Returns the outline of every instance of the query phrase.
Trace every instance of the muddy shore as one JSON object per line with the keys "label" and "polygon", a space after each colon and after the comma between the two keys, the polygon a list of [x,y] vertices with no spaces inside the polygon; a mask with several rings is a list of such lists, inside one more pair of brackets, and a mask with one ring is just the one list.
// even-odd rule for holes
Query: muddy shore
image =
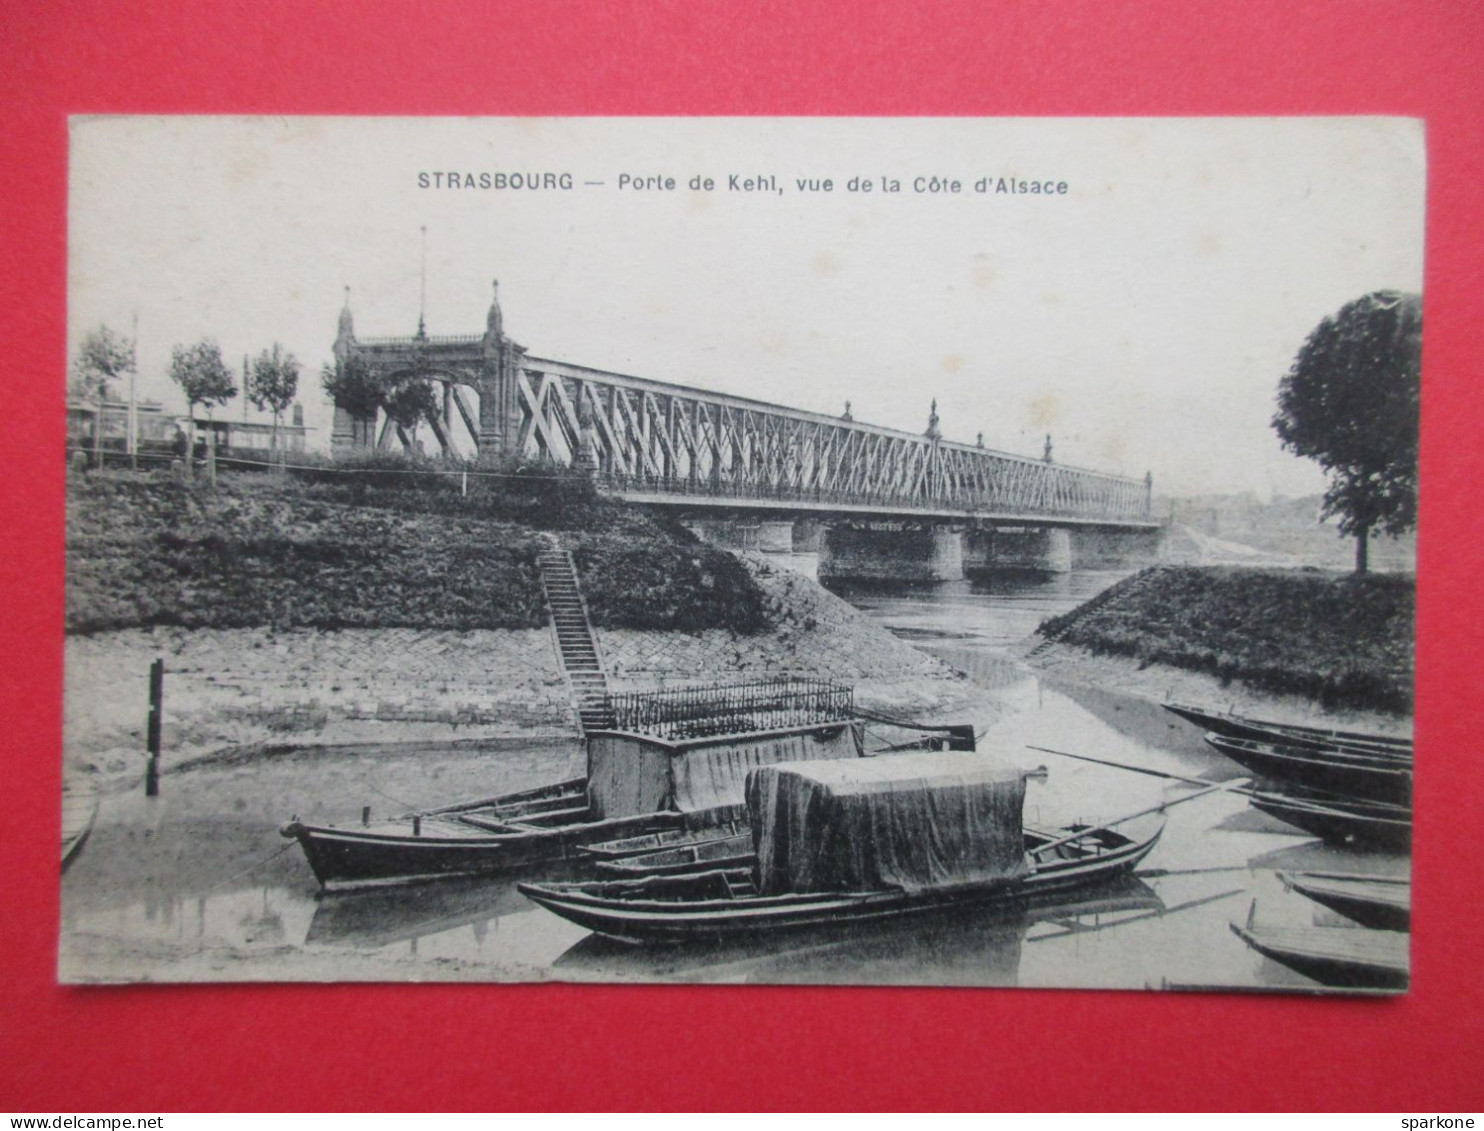
{"label": "muddy shore", "polygon": [[[132,784],[143,771],[149,664],[160,657],[166,666],[162,761],[165,773],[218,757],[246,758],[294,748],[570,740],[579,735],[575,705],[550,629],[452,631],[407,629],[294,630],[154,628],[69,636],[65,643],[64,749],[67,777],[114,789]],[[721,629],[693,633],[613,629],[595,631],[611,687],[617,690],[783,674],[831,679],[854,686],[858,707],[919,719],[950,711],[971,692],[962,674],[904,642],[810,580],[754,554],[743,561],[768,599],[773,627],[767,632],[745,636]]]}
{"label": "muddy shore", "polygon": [[1098,655],[1073,645],[1051,642],[1036,634],[1021,643],[1011,654],[1036,672],[1054,680],[1159,702],[1171,701],[1209,706],[1300,725],[1332,725],[1338,728],[1409,737],[1412,733],[1413,717],[1351,708],[1326,708],[1306,697],[1283,695],[1251,688],[1236,680],[1226,681],[1214,676],[1155,663],[1145,664],[1132,657]]}

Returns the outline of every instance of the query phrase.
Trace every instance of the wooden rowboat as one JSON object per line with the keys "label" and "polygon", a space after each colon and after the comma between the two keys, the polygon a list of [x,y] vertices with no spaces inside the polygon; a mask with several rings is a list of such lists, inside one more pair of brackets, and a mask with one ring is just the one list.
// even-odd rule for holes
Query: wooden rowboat
{"label": "wooden rowboat", "polygon": [[1286,887],[1351,919],[1365,927],[1381,930],[1407,931],[1410,923],[1410,882],[1405,878],[1377,875],[1313,872],[1279,872],[1278,876]]}
{"label": "wooden rowboat", "polygon": [[1340,798],[1324,795],[1253,790],[1248,795],[1252,807],[1277,819],[1329,842],[1402,852],[1410,851],[1412,825],[1410,807],[1357,799]]}
{"label": "wooden rowboat", "polygon": [[736,819],[720,823],[700,834],[684,829],[664,831],[583,846],[578,854],[596,861],[623,859],[674,847],[681,847],[694,843],[699,835],[703,839],[715,839],[738,835],[747,832],[750,836],[750,827],[746,819]]}
{"label": "wooden rowboat", "polygon": [[1175,703],[1162,703],[1164,709],[1208,731],[1230,738],[1350,750],[1400,756],[1410,763],[1413,751],[1412,739],[1402,737],[1253,719],[1232,713],[1216,711]]}
{"label": "wooden rowboat", "polygon": [[95,822],[99,805],[97,793],[91,789],[63,790],[61,812],[61,866],[64,871],[81,849]]}
{"label": "wooden rowboat", "polygon": [[606,875],[631,878],[660,875],[678,875],[717,870],[735,870],[750,871],[754,855],[753,837],[750,831],[720,837],[707,835],[708,831],[692,834],[689,840],[655,851],[614,859],[599,859],[594,861],[594,869]]}
{"label": "wooden rowboat", "polygon": [[1026,874],[1011,880],[983,885],[953,885],[915,893],[896,890],[759,895],[751,877],[721,870],[678,876],[658,876],[637,880],[556,884],[521,883],[518,889],[535,903],[587,929],[622,940],[643,943],[681,943],[881,920],[987,902],[1014,904],[1053,892],[1098,884],[1129,873],[1153,849],[1163,829],[1163,816],[1149,815],[1123,832],[1109,827],[1047,831],[1025,830]]}
{"label": "wooden rowboat", "polygon": [[609,819],[592,819],[583,778],[547,786],[397,817],[360,828],[312,825],[293,819],[279,830],[283,837],[298,840],[318,881],[329,888],[479,874],[571,858],[580,844],[684,826],[685,816],[677,812],[661,812]]}
{"label": "wooden rowboat", "polygon": [[1230,923],[1232,931],[1259,953],[1326,986],[1341,988],[1406,990],[1409,980],[1409,935],[1400,932],[1353,927],[1314,927],[1280,928],[1255,926],[1255,900],[1250,908],[1246,924]]}
{"label": "wooden rowboat", "polygon": [[1403,806],[1410,805],[1412,778],[1409,760],[1404,763],[1391,756],[1375,756],[1222,736],[1208,732],[1205,741],[1223,755],[1263,776],[1294,782],[1305,788],[1355,798]]}

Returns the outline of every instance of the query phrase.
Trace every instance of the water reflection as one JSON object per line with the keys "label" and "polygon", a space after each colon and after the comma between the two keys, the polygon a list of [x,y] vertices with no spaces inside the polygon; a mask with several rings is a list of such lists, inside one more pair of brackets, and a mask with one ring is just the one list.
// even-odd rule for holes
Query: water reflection
{"label": "water reflection", "polygon": [[[311,944],[345,947],[382,947],[416,938],[452,932],[467,926],[476,949],[481,949],[490,931],[498,928],[498,921],[505,916],[533,910],[531,905],[516,889],[516,878],[503,877],[465,878],[367,890],[323,893],[319,898],[304,942]],[[560,869],[542,870],[542,879],[578,878],[575,872],[564,874]]]}
{"label": "water reflection", "polygon": [[661,947],[640,947],[591,934],[558,958],[552,968],[570,975],[771,983],[883,982],[892,984],[1017,985],[1024,946],[1037,926],[1044,924],[1059,931],[1097,932],[1139,914],[1157,913],[1164,907],[1155,890],[1138,880],[1129,878],[1091,893],[1011,907],[989,905],[852,927],[848,935],[829,927],[815,927],[751,939]]}

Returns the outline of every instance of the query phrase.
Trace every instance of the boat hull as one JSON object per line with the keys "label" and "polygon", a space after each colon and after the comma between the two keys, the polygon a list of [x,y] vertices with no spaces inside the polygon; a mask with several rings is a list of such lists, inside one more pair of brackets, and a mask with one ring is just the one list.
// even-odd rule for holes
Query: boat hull
{"label": "boat hull", "polygon": [[684,816],[666,812],[600,821],[584,821],[547,828],[537,828],[478,836],[413,835],[291,823],[281,831],[298,840],[318,881],[327,888],[392,883],[493,873],[575,858],[577,848],[587,843],[681,827]]}
{"label": "boat hull", "polygon": [[520,884],[518,889],[535,903],[582,927],[617,939],[646,944],[674,944],[772,934],[777,932],[834,927],[943,911],[949,908],[988,903],[1016,904],[1061,891],[1098,884],[1129,873],[1154,847],[1164,824],[1151,822],[1152,832],[1099,855],[1042,862],[1024,877],[989,885],[966,885],[917,893],[890,891],[791,894],[766,896],[723,894],[735,884],[734,874],[718,871],[678,879],[714,888],[714,897],[682,900],[662,898],[665,880],[590,884]]}
{"label": "boat hull", "polygon": [[725,836],[708,835],[702,832],[694,834],[692,839],[665,849],[614,859],[595,858],[591,863],[595,870],[606,875],[636,878],[657,875],[682,875],[714,870],[739,870],[749,871],[754,852],[753,839],[750,832]]}
{"label": "boat hull", "polygon": [[1404,853],[1409,852],[1411,844],[1411,812],[1407,807],[1361,800],[1311,797],[1260,791],[1248,795],[1252,807],[1274,818],[1333,844],[1350,845]]}
{"label": "boat hull", "polygon": [[1351,875],[1324,873],[1293,873],[1279,872],[1279,877],[1285,886],[1365,927],[1379,930],[1406,931],[1410,925],[1410,885],[1408,881],[1392,877]]}
{"label": "boat hull", "polygon": [[1410,805],[1411,797],[1411,772],[1391,759],[1280,745],[1276,743],[1227,738],[1216,734],[1206,734],[1206,742],[1223,755],[1262,776],[1294,783],[1304,788],[1351,798],[1402,806]]}
{"label": "boat hull", "polygon": [[[1328,987],[1401,991],[1409,986],[1409,971],[1406,935],[1388,931],[1373,931],[1362,928],[1311,928],[1305,931],[1266,931],[1231,923],[1231,930],[1258,953]],[[1339,936],[1362,936],[1354,940]]]}
{"label": "boat hull", "polygon": [[61,869],[65,870],[81,850],[91,832],[97,816],[99,805],[98,796],[93,791],[79,792],[64,791],[62,802],[61,843]]}
{"label": "boat hull", "polygon": [[1410,739],[1391,736],[1250,719],[1240,716],[1205,710],[1180,704],[1163,703],[1164,709],[1208,731],[1227,737],[1267,742],[1274,741],[1297,745],[1390,755],[1410,761],[1414,745]]}

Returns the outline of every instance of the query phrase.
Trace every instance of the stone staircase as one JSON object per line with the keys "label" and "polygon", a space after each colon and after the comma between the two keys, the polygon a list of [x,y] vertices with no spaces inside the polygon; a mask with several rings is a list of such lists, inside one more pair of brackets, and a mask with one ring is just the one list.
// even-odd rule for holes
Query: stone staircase
{"label": "stone staircase", "polygon": [[613,719],[607,703],[607,683],[570,552],[559,547],[554,540],[548,540],[547,547],[538,554],[537,562],[556,634],[559,652],[578,705],[580,722],[583,732],[612,727]]}
{"label": "stone staircase", "polygon": [[[1159,566],[1145,568],[1123,581],[1104,590],[1079,607],[1082,615],[1087,615],[1114,596],[1122,598],[1149,585],[1160,572]],[[1022,657],[1027,660],[1036,658],[1060,642],[1066,631],[1049,634]]]}

